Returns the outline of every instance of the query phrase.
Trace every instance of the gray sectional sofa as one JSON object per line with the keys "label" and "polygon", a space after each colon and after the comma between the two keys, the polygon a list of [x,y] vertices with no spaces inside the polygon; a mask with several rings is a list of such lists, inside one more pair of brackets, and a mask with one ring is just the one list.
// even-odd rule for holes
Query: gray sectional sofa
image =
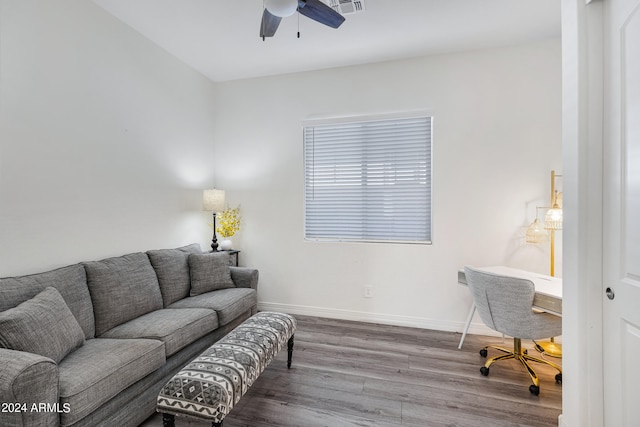
{"label": "gray sectional sofa", "polygon": [[174,249],[155,250],[77,264],[38,274],[0,279],[0,422],[1,426],[137,426],[154,412],[157,393],[180,368],[257,311],[257,294],[258,270],[229,266],[229,255],[223,252],[203,253],[197,244]]}

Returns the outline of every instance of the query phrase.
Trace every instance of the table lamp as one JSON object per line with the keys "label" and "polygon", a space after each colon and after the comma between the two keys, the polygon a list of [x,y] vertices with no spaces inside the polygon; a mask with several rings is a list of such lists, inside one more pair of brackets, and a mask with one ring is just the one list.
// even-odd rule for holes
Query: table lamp
{"label": "table lamp", "polygon": [[212,212],[213,218],[213,235],[211,247],[213,252],[217,251],[218,245],[216,235],[216,213],[224,209],[225,199],[225,194],[224,190],[212,189],[208,190],[203,190],[203,211],[207,211]]}

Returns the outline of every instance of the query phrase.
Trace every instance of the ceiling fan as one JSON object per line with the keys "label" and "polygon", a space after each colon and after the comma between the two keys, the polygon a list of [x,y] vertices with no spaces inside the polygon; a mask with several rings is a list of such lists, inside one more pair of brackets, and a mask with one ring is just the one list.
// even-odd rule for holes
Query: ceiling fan
{"label": "ceiling fan", "polygon": [[301,14],[313,20],[333,28],[337,28],[343,23],[345,19],[342,15],[326,4],[319,0],[265,0],[265,7],[263,13],[260,30],[260,36],[264,41],[266,37],[273,37],[279,25],[282,18],[289,16],[297,11]]}

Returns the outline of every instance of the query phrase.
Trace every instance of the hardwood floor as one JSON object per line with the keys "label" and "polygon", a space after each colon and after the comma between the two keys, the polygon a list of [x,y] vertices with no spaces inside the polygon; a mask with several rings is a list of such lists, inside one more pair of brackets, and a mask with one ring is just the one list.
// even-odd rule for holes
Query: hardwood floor
{"label": "hardwood floor", "polygon": [[[512,340],[508,339],[503,344],[500,338],[468,335],[461,350],[457,350],[460,334],[419,329],[310,317],[296,316],[298,322],[292,368],[286,369],[286,351],[281,351],[224,421],[224,427],[297,426],[305,427],[336,426],[413,426],[417,427],[446,426],[558,426],[557,416],[561,413],[562,387],[554,382],[555,369],[534,363],[540,379],[540,396],[535,396],[529,393],[530,378],[518,362],[512,360],[493,364],[488,378],[478,372],[485,359],[477,353],[481,347],[490,343],[512,347]],[[176,426],[204,427],[212,424],[176,419]],[[143,423],[144,427],[162,426],[161,417],[157,414]],[[537,353],[530,341],[522,344],[532,353]],[[489,358],[496,354],[494,350],[489,350]],[[558,364],[561,359],[551,359]]]}

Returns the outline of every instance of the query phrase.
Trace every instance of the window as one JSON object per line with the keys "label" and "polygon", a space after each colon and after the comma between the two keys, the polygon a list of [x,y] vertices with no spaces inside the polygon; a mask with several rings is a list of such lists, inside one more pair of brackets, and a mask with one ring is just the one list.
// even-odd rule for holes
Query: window
{"label": "window", "polygon": [[304,128],[305,210],[305,238],[315,240],[431,243],[431,157],[432,117],[421,116],[360,121],[322,122],[309,122]]}

